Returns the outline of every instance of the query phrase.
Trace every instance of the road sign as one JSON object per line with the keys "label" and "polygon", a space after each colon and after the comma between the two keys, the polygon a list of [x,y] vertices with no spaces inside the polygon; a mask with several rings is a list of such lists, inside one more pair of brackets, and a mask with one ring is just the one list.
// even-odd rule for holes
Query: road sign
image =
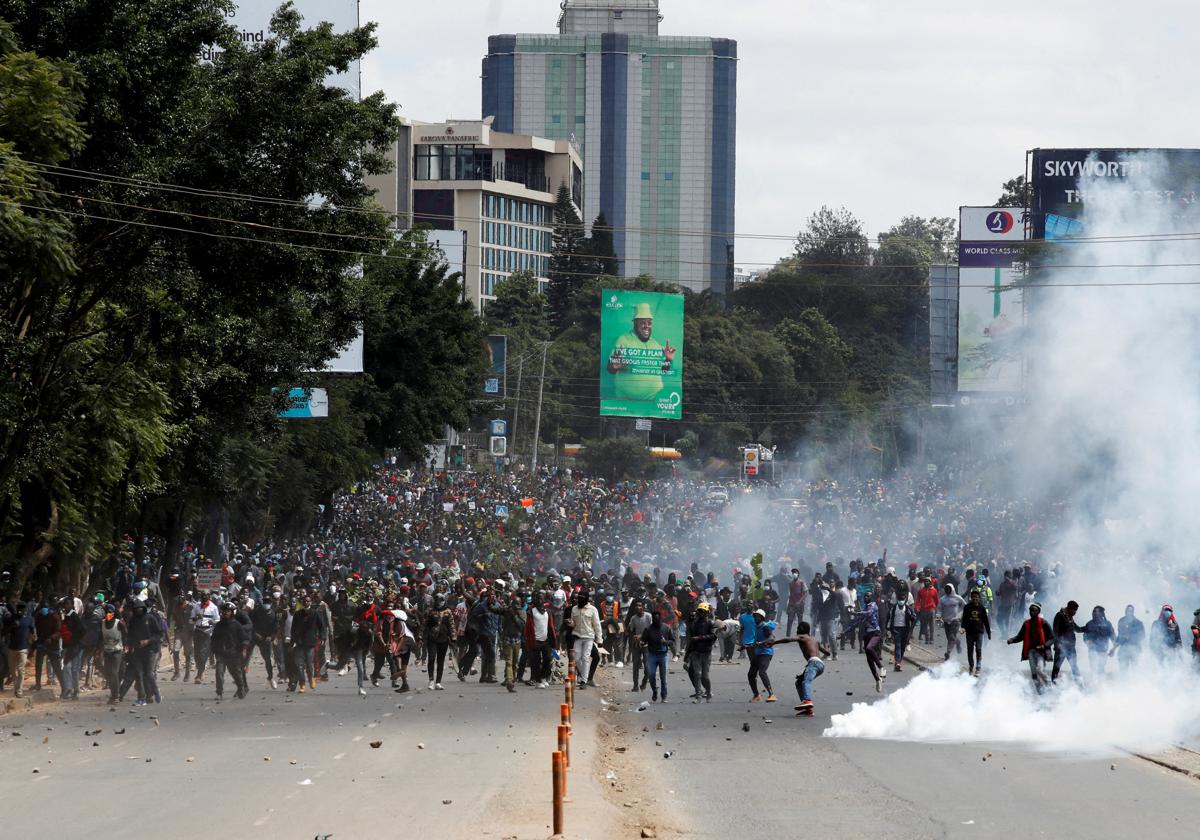
{"label": "road sign", "polygon": [[652,420],[647,418],[639,418],[635,420],[635,431],[652,431]]}
{"label": "road sign", "polygon": [[490,439],[490,454],[495,457],[504,457],[507,453],[507,438],[502,436],[492,436]]}
{"label": "road sign", "polygon": [[506,505],[495,505],[495,514],[498,518],[505,519],[509,518],[509,507]]}
{"label": "road sign", "polygon": [[490,421],[490,434],[493,436],[507,436],[507,422],[502,419],[494,419]]}
{"label": "road sign", "polygon": [[198,590],[211,592],[219,589],[221,582],[221,569],[203,569],[196,572],[197,583],[196,585]]}

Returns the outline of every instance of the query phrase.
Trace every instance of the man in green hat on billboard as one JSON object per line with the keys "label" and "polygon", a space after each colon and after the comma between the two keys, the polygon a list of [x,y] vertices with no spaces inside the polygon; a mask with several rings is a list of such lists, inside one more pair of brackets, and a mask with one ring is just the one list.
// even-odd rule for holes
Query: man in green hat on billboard
{"label": "man in green hat on billboard", "polygon": [[618,399],[644,401],[654,400],[663,388],[662,373],[670,373],[676,351],[668,340],[664,345],[652,338],[653,318],[650,303],[636,303],[632,330],[618,337],[608,361],[607,371],[615,376],[615,395]]}

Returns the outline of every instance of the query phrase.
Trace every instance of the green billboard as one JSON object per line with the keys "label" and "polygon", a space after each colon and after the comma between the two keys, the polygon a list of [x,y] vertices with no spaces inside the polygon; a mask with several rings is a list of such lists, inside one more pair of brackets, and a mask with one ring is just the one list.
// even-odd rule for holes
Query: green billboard
{"label": "green billboard", "polygon": [[683,343],[684,304],[682,295],[635,291],[603,290],[601,304],[600,415],[611,416],[682,419]]}

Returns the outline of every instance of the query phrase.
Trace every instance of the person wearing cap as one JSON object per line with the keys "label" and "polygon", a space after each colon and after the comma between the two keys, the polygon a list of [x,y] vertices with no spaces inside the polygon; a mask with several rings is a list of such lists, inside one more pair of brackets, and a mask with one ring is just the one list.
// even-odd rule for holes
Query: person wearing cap
{"label": "person wearing cap", "polygon": [[702,601],[697,606],[687,632],[686,670],[691,680],[694,691],[692,698],[694,702],[699,702],[702,697],[707,702],[711,702],[712,692],[710,677],[711,653],[716,637],[709,604]]}
{"label": "person wearing cap", "polygon": [[642,401],[653,401],[664,388],[662,374],[671,372],[676,349],[670,345],[669,340],[662,344],[652,337],[653,327],[653,315],[650,304],[645,302],[636,304],[631,330],[618,337],[608,357],[607,371],[614,376],[614,395],[616,399]]}
{"label": "person wearing cap", "polygon": [[1008,644],[1022,643],[1021,660],[1029,663],[1031,678],[1038,693],[1042,694],[1046,683],[1046,677],[1043,671],[1044,664],[1050,655],[1050,649],[1054,641],[1053,627],[1041,616],[1041,605],[1034,601],[1029,608],[1029,619],[1024,622],[1017,634],[1008,640]]}

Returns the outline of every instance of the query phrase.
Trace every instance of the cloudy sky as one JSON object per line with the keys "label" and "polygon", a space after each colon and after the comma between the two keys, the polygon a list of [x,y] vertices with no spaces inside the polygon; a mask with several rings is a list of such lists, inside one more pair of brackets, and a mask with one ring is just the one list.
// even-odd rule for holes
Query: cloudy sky
{"label": "cloudy sky", "polygon": [[[948,2],[892,3],[851,0],[662,0],[662,34],[727,36],[739,41],[738,104],[737,232],[793,235],[820,205],[845,206],[863,219],[870,234],[885,229],[905,214],[956,215],[959,205],[994,202],[1002,182],[1024,170],[1025,150],[1038,146],[1200,146],[1200,116],[1194,104],[1198,57],[1193,26],[1198,16],[1191,4],[1146,0],[1136,4],[1083,2]],[[361,0],[362,19],[378,21],[380,46],[363,67],[364,92],[382,89],[412,119],[479,118],[481,61],[489,33],[553,32],[559,7],[556,0]],[[790,249],[786,241],[741,239],[736,247],[739,265],[768,264]]]}

